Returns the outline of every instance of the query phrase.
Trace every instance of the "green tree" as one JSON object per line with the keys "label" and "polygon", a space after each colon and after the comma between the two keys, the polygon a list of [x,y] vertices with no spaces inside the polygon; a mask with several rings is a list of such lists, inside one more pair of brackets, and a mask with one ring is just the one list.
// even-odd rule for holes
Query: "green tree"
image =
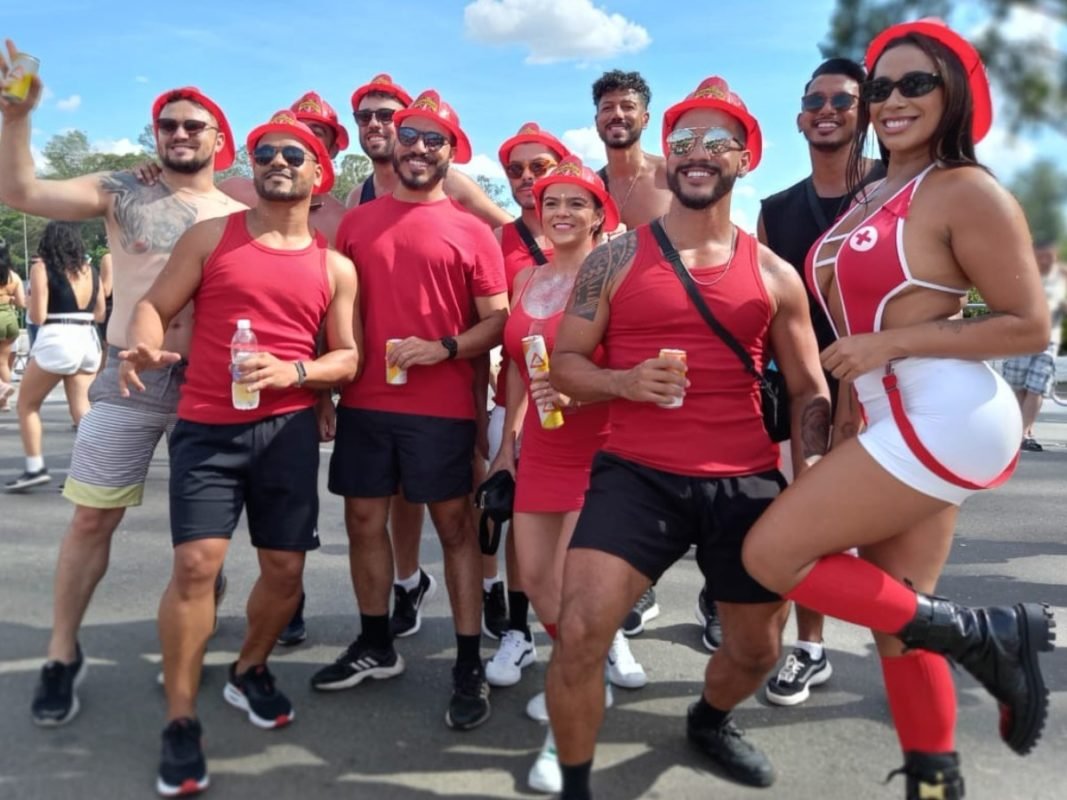
{"label": "green tree", "polygon": [[483,190],[494,203],[504,209],[512,213],[518,213],[514,204],[513,199],[507,186],[502,182],[483,174],[473,175],[474,179]]}
{"label": "green tree", "polygon": [[372,166],[370,160],[364,155],[349,153],[342,158],[339,165],[335,163],[335,183],[330,193],[343,203],[352,189],[363,182],[372,173]]}
{"label": "green tree", "polygon": [[977,2],[958,2],[954,0],[837,0],[826,41],[819,46],[824,57],[843,56],[862,61],[867,45],[881,31],[897,22],[928,16],[935,16],[952,22],[954,12],[983,12],[990,23],[974,41],[983,58],[991,79],[998,87],[998,101],[1006,109],[1008,126],[1014,133],[1026,128],[1046,127],[1067,136],[1067,56],[1037,36],[1009,39],[1003,35],[1004,24],[1013,8],[1019,7],[1045,16],[1051,21],[1067,22],[1067,0],[981,0]]}
{"label": "green tree", "polygon": [[1017,174],[1010,188],[1022,206],[1035,242],[1059,242],[1064,239],[1065,227],[1063,205],[1067,200],[1067,176],[1051,159],[1041,158]]}
{"label": "green tree", "polygon": [[225,180],[232,177],[239,177],[252,179],[251,159],[244,144],[237,148],[234,163],[228,168],[220,172],[216,173],[216,184],[220,183]]}

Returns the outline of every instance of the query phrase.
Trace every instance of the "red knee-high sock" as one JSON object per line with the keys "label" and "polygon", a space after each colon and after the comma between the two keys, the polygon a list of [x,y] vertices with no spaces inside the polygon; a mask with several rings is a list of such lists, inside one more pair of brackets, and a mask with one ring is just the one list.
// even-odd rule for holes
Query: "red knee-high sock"
{"label": "red knee-high sock", "polygon": [[948,662],[944,657],[925,651],[912,651],[898,657],[885,657],[881,659],[885,685],[891,711],[902,750],[929,753],[946,753],[955,751],[954,737],[957,707],[956,689]]}
{"label": "red knee-high sock", "polygon": [[806,578],[785,595],[786,598],[821,613],[884,633],[895,634],[914,618],[917,605],[915,592],[872,564],[859,558],[843,554],[827,556],[818,560]]}

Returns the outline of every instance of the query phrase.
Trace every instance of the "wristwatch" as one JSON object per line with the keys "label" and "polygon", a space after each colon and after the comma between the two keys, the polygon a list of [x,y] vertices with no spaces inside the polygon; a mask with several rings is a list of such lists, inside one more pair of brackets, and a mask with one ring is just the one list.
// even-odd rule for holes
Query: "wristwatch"
{"label": "wristwatch", "polygon": [[447,336],[440,339],[440,343],[444,346],[448,353],[447,359],[452,360],[456,358],[458,354],[458,344],[455,338],[451,336]]}

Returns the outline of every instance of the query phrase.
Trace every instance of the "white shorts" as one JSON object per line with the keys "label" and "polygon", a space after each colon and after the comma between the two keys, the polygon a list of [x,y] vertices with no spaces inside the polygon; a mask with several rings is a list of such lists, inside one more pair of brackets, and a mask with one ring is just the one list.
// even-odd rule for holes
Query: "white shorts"
{"label": "white shorts", "polygon": [[[1022,437],[1022,421],[1018,403],[1013,392],[1003,378],[982,362],[942,358],[907,358],[893,364],[905,412],[925,448],[951,472],[973,483],[988,483],[1001,474],[1017,455]],[[922,464],[904,439],[892,415],[889,400],[882,382],[884,367],[861,375],[854,384],[867,418],[867,428],[857,437],[860,443],[879,465],[900,481],[917,491],[956,505],[977,491],[944,480]]]}
{"label": "white shorts", "polygon": [[69,376],[79,373],[94,373],[98,371],[101,361],[101,347],[95,324],[77,324],[51,323],[40,326],[30,356],[41,369],[53,374]]}

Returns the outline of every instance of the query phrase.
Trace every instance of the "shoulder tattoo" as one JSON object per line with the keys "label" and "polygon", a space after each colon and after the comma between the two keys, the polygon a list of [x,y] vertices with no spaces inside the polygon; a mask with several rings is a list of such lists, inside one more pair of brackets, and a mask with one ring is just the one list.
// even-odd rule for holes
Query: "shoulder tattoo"
{"label": "shoulder tattoo", "polygon": [[169,253],[177,241],[197,220],[197,210],[195,206],[179,197],[160,181],[151,186],[142,184],[131,172],[114,172],[101,178],[101,189],[114,196],[114,217],[120,233],[120,243],[124,251],[131,254]]}
{"label": "shoulder tattoo", "polygon": [[622,268],[633,259],[637,248],[637,236],[635,231],[629,231],[621,235],[609,240],[592,251],[579,270],[567,312],[591,321],[595,318],[606,287]]}

